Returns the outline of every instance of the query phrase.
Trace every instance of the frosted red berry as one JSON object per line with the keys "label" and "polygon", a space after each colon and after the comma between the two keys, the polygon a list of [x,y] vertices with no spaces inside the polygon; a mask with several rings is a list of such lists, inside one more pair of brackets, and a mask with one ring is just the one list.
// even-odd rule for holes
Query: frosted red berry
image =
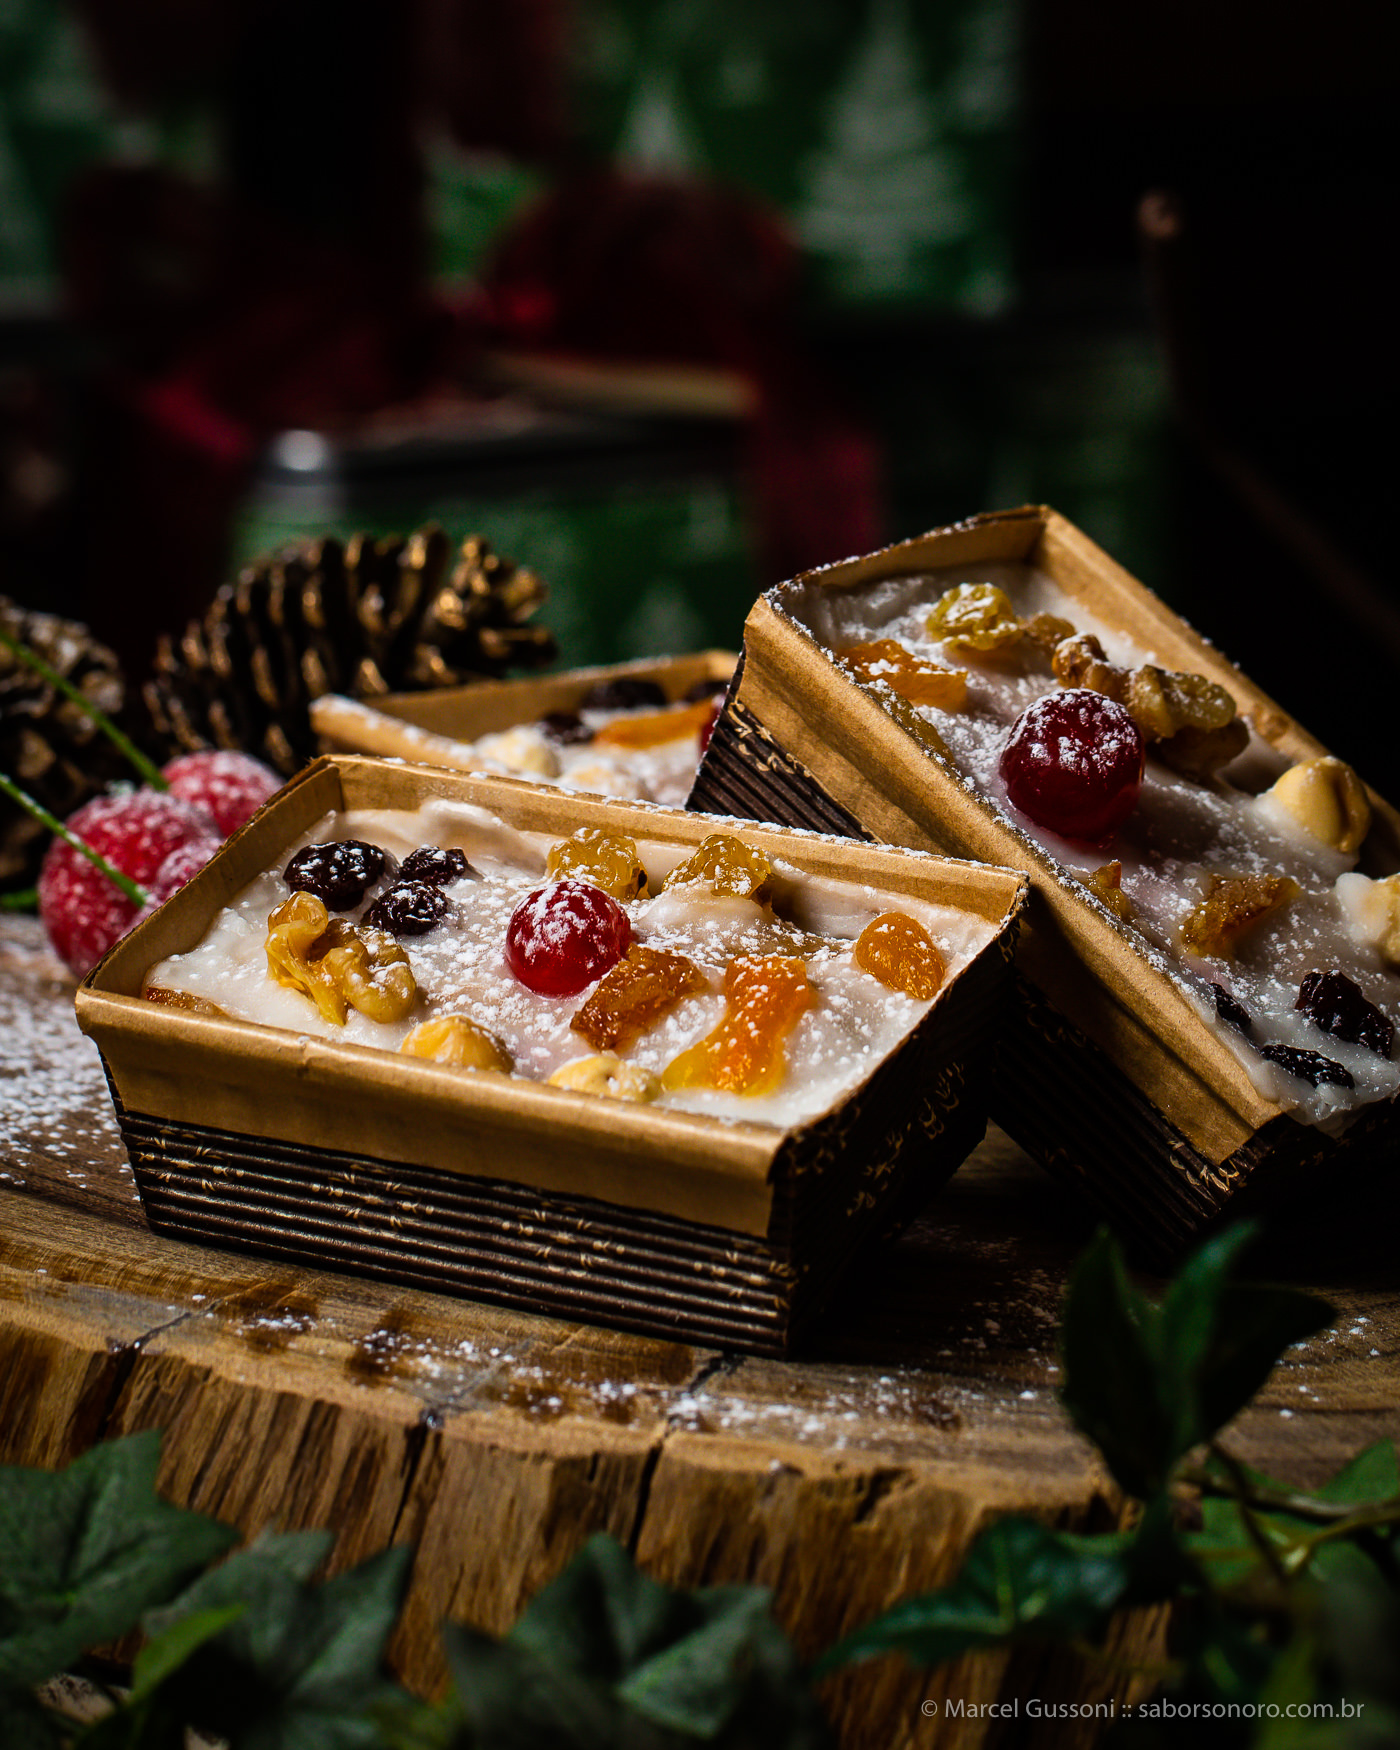
{"label": "frosted red berry", "polygon": [[999,770],[1011,803],[1038,825],[1069,839],[1098,844],[1110,837],[1137,805],[1143,779],[1145,751],[1142,735],[1128,711],[1113,700],[1087,689],[1071,689],[1037,699],[1015,722],[1003,750]]}
{"label": "frosted red berry", "polygon": [[584,881],[564,879],[532,891],[514,910],[507,928],[504,949],[506,961],[515,978],[536,994],[554,997],[573,997],[610,970],[626,951],[631,939],[630,923],[624,909],[604,890]]}
{"label": "frosted red berry", "polygon": [[223,838],[238,830],[282,784],[282,778],[263,763],[241,752],[225,750],[205,750],[177,757],[162,769],[172,793],[208,813]]}
{"label": "frosted red berry", "polygon": [[[70,830],[132,880],[154,893],[158,876],[173,853],[196,846],[203,862],[218,848],[219,840],[206,813],[170,793],[142,791],[130,794],[99,797],[81,807],[67,822]],[[76,975],[83,976],[136,921],[139,907],[76,849],[56,837],[45,855],[38,884],[40,914],[55,952]]]}

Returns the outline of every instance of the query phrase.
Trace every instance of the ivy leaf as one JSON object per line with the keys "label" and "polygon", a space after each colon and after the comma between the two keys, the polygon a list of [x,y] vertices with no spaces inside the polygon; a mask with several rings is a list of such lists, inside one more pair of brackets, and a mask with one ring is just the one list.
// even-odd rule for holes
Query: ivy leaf
{"label": "ivy leaf", "polygon": [[471,1743],[485,1750],[531,1750],[543,1743],[566,1750],[665,1750],[696,1741],[766,1750],[814,1750],[830,1742],[828,1729],[788,1641],[772,1619],[768,1593],[753,1587],[723,1587],[687,1593],[664,1587],[641,1573],[619,1543],[600,1535],[590,1540],[560,1578],[541,1591],[503,1642],[460,1627],[449,1627],[444,1637]]}
{"label": "ivy leaf", "polygon": [[173,1597],[184,1583],[237,1541],[237,1533],[205,1516],[167,1504],[154,1494],[161,1436],[153,1431],[98,1445],[58,1473],[15,1467],[0,1472],[0,1689],[40,1683],[72,1663],[86,1649],[134,1629],[144,1610]]}
{"label": "ivy leaf", "polygon": [[379,1743],[370,1708],[398,1692],[380,1673],[382,1650],[398,1614],[412,1553],[405,1548],[391,1549],[320,1585],[309,1584],[310,1576],[329,1549],[328,1534],[265,1535],[193,1584],[175,1604],[155,1614],[148,1625],[162,1635],[239,1604],[244,1607],[213,1633],[201,1640],[161,1687],[163,1701],[189,1721],[236,1743],[240,1750],[355,1750]]}
{"label": "ivy leaf", "polygon": [[1033,1520],[1012,1517],[996,1522],[975,1539],[957,1579],[945,1589],[900,1605],[845,1640],[818,1662],[817,1673],[885,1652],[900,1651],[914,1664],[933,1665],[971,1650],[1031,1639],[1071,1640],[1100,1634],[1133,1580],[1129,1538],[1123,1534],[1080,1536],[1054,1531]]}
{"label": "ivy leaf", "polygon": [[1323,1501],[1360,1507],[1400,1500],[1400,1460],[1393,1440],[1386,1438],[1377,1441],[1357,1454],[1331,1478],[1312,1492]]}
{"label": "ivy leaf", "polygon": [[1315,1297],[1291,1289],[1239,1284],[1231,1280],[1240,1256],[1254,1235],[1251,1226],[1238,1224],[1201,1245],[1156,1304],[1130,1282],[1120,1247],[1102,1231],[1076,1267],[1066,1298],[1062,1341],[1065,1381],[1061,1398],[1074,1421],[1098,1446],[1118,1484],[1139,1499],[1150,1500],[1167,1488],[1173,1466],[1191,1449],[1209,1439],[1249,1401],[1287,1347],[1333,1320],[1334,1309]]}

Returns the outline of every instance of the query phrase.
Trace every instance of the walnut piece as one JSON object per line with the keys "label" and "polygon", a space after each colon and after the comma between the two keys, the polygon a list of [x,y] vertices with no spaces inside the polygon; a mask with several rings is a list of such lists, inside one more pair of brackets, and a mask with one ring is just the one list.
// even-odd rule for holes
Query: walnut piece
{"label": "walnut piece", "polygon": [[613,1052],[604,1052],[575,1060],[562,1066],[548,1078],[549,1085],[580,1092],[615,1098],[635,1103],[648,1103],[655,1100],[661,1091],[661,1083],[653,1073],[640,1066],[625,1062]]}
{"label": "walnut piece", "polygon": [[1265,919],[1293,900],[1301,889],[1292,877],[1275,875],[1249,875],[1237,877],[1212,876],[1205,898],[1184,919],[1181,928],[1182,945],[1190,952],[1204,957],[1231,959],[1244,936]]}
{"label": "walnut piece", "polygon": [[1176,770],[1203,779],[1233,760],[1248,743],[1249,733],[1227,689],[1199,674],[1165,670],[1150,663],[1131,670],[1109,661],[1099,640],[1091,634],[1075,634],[1054,647],[1051,670],[1063,686],[1093,689],[1125,706],[1157,756]]}
{"label": "walnut piece", "polygon": [[296,892],[269,915],[266,952],[270,974],[277,983],[309,995],[326,1021],[344,1026],[350,1005],[380,1023],[402,1019],[416,1000],[417,986],[407,954],[388,933],[336,919],[332,922],[323,901],[305,890]]}
{"label": "walnut piece", "polygon": [[1333,756],[1324,756],[1289,767],[1266,794],[1310,836],[1348,855],[1356,854],[1365,838],[1371,822],[1371,807],[1364,787],[1351,766]]}
{"label": "walnut piece", "polygon": [[424,1021],[410,1031],[399,1047],[399,1053],[443,1064],[476,1070],[509,1073],[515,1064],[511,1053],[497,1036],[468,1017],[449,1013]]}

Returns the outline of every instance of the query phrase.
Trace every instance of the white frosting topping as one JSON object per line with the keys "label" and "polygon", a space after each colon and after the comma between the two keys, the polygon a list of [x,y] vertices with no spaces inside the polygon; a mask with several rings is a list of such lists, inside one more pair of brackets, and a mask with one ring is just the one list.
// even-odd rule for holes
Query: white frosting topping
{"label": "white frosting topping", "polygon": [[[502,953],[506,926],[517,903],[542,882],[550,839],[522,833],[473,807],[439,802],[417,811],[362,811],[324,817],[216,917],[199,946],[151,967],[146,983],[203,997],[234,1017],[303,1034],[396,1050],[413,1026],[436,1015],[465,1014],[500,1037],[515,1058],[515,1073],[537,1080],[596,1049],[568,1024],[596,986],[567,999],[537,996],[515,980]],[[655,896],[626,906],[635,943],[686,954],[706,974],[708,990],[686,998],[622,1055],[658,1075],[681,1051],[711,1031],[724,1014],[723,977],[730,959],[741,954],[802,954],[816,999],[787,1038],[785,1079],[772,1093],[749,1097],[700,1088],[664,1091],[657,1104],[725,1118],[790,1127],[818,1116],[859,1085],[932,1006],[891,990],[852,962],[853,939],[882,911],[903,911],[924,926],[943,955],[949,982],[991,940],[995,927],[974,913],[808,876],[778,864],[771,911],[750,900],[719,897],[697,883],[655,892],[689,848],[642,841],[637,845]],[[425,843],[462,848],[477,874],[444,887],[453,909],[441,925],[422,936],[401,938],[420,991],[412,1012],[399,1023],[376,1023],[352,1009],[343,1028],[325,1020],[307,996],[272,981],[266,959],[267,916],[289,893],[280,871],[301,846],[349,838],[375,843],[399,859]],[[381,881],[345,919],[358,920],[386,884]]]}
{"label": "white frosting topping", "polygon": [[[1099,639],[1110,661],[1123,667],[1175,666],[1099,621],[1037,569],[1013,562],[988,564],[883,580],[863,589],[838,590],[811,584],[789,592],[783,604],[820,642],[835,651],[876,638],[892,638],[920,659],[968,672],[967,702],[958,711],[911,707],[938,731],[964,784],[1053,859],[1060,879],[1087,904],[1101,904],[1078,880],[1113,859],[1122,862],[1121,888],[1133,905],[1132,939],[1185,992],[1204,1019],[1243,1061],[1260,1093],[1322,1128],[1337,1129],[1358,1106],[1400,1092],[1400,1064],[1322,1031],[1294,1007],[1301,979],[1311,971],[1341,970],[1391,1021],[1400,1021],[1400,973],[1378,951],[1375,901],[1346,873],[1356,861],[1311,836],[1264,791],[1287,768],[1288,760],[1251,731],[1251,745],[1213,781],[1178,775],[1150,754],[1138,807],[1105,846],[1073,843],[1032,822],[1009,802],[998,768],[1009,727],[1035,699],[1060,689],[1044,666],[982,661],[931,636],[926,621],[944,591],[964,582],[992,583],[1005,591],[1019,615],[1054,614]],[[1179,929],[1213,875],[1288,874],[1300,884],[1299,896],[1247,934],[1231,960],[1192,956],[1182,949]],[[1354,1078],[1355,1088],[1310,1084],[1262,1057],[1255,1047],[1272,1044],[1311,1050],[1342,1065]],[[1248,1011],[1254,1025],[1248,1037],[1218,1018],[1212,984],[1220,984]]]}

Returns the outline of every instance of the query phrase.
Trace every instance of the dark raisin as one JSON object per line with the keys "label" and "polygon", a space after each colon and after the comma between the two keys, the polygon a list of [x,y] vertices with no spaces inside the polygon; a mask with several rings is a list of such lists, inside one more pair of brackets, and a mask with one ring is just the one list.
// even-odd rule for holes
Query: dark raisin
{"label": "dark raisin", "polygon": [[397,936],[419,936],[427,933],[440,923],[451,908],[451,902],[438,885],[428,880],[401,880],[375,900],[366,914],[366,921],[377,928]]}
{"label": "dark raisin", "polygon": [[1384,1013],[1367,999],[1356,984],[1339,971],[1310,972],[1302,981],[1294,1009],[1305,1014],[1321,1030],[1344,1041],[1362,1044],[1385,1058],[1390,1058],[1394,1036],[1394,1024]]}
{"label": "dark raisin", "polygon": [[614,710],[621,711],[645,708],[652,709],[664,707],[669,702],[663,689],[656,681],[638,676],[618,676],[597,684],[586,694],[580,704],[580,710]]}
{"label": "dark raisin", "polygon": [[1243,1005],[1224,987],[1218,983],[1213,983],[1211,987],[1214,994],[1215,1006],[1218,1017],[1227,1024],[1244,1034],[1251,1034],[1253,1025],[1251,1017]]}
{"label": "dark raisin", "polygon": [[1283,1045],[1271,1044],[1259,1048],[1261,1056],[1314,1086],[1326,1083],[1348,1088],[1354,1087],[1353,1077],[1345,1067],[1317,1052]]}
{"label": "dark raisin", "polygon": [[591,740],[594,733],[577,712],[560,712],[547,713],[540,721],[540,727],[546,738],[558,745],[575,745]]}
{"label": "dark raisin", "polygon": [[477,878],[477,874],[460,848],[442,848],[434,846],[425,846],[415,850],[404,861],[400,870],[400,879],[406,881],[427,882],[443,885],[467,877]]}
{"label": "dark raisin", "polygon": [[320,898],[330,911],[351,910],[360,903],[371,886],[386,873],[393,874],[394,863],[378,845],[352,839],[308,846],[294,855],[284,870],[284,879],[292,891],[307,891]]}
{"label": "dark raisin", "polygon": [[727,692],[730,683],[728,678],[704,678],[694,683],[683,695],[683,703],[697,703],[709,698],[720,696]]}

